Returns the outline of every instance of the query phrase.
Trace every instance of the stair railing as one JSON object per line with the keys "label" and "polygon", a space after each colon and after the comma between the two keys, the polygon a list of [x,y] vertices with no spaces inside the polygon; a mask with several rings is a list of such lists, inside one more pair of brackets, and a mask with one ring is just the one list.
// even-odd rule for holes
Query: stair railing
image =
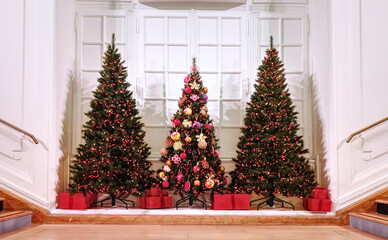
{"label": "stair railing", "polygon": [[386,117],[376,122],[353,133],[347,138],[346,143],[349,143],[353,138],[354,137],[359,134],[363,132],[380,124],[388,120],[388,117]]}
{"label": "stair railing", "polygon": [[39,143],[37,139],[36,140],[35,136],[28,132],[8,122],[0,118],[0,123],[2,123],[18,131],[31,138],[35,144],[38,144]]}

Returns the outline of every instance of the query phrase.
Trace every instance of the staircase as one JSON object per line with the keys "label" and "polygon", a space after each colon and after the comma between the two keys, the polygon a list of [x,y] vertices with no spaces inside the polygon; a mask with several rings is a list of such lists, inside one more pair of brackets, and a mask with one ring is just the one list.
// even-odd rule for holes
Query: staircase
{"label": "staircase", "polygon": [[32,212],[30,211],[3,211],[3,204],[5,199],[0,197],[0,234],[20,228],[31,224],[31,220]]}
{"label": "staircase", "polygon": [[354,212],[349,213],[350,219],[350,226],[388,239],[388,199],[378,199],[375,201],[376,205],[376,212],[358,213],[352,213]]}

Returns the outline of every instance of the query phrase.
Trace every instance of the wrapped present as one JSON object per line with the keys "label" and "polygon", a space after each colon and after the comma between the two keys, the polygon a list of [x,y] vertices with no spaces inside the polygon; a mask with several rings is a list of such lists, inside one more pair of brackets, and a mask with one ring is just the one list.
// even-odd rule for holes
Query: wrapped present
{"label": "wrapped present", "polygon": [[319,211],[330,212],[331,210],[331,200],[329,199],[322,199],[308,198],[308,203],[307,209],[311,211]]}
{"label": "wrapped present", "polygon": [[172,206],[172,196],[168,196],[168,193],[166,189],[162,190],[159,188],[154,187],[149,190],[146,190],[145,196],[141,197],[140,200],[140,208],[147,209],[167,208],[171,208]]}
{"label": "wrapped present", "polygon": [[161,194],[161,189],[156,187],[152,187],[150,190],[146,190],[146,196],[154,197],[162,195]]}
{"label": "wrapped present", "polygon": [[145,197],[145,205],[146,207],[144,208],[151,209],[155,209],[162,208],[162,201],[160,196],[156,197]]}
{"label": "wrapped present", "polygon": [[304,198],[303,199],[303,207],[306,209],[308,209],[308,197]]}
{"label": "wrapped present", "polygon": [[87,209],[91,206],[93,199],[96,199],[96,194],[87,193],[85,196],[83,193],[76,193],[72,195],[72,202],[71,209]]}
{"label": "wrapped present", "polygon": [[312,198],[317,199],[327,199],[327,190],[325,188],[317,187],[312,191],[311,196]]}
{"label": "wrapped present", "polygon": [[172,208],[172,196],[163,196],[162,199],[162,208]]}
{"label": "wrapped present", "polygon": [[213,198],[212,207],[215,210],[229,210],[233,209],[232,194],[214,194]]}
{"label": "wrapped present", "polygon": [[61,209],[71,209],[72,205],[72,194],[71,196],[69,192],[64,192],[66,193],[59,193],[59,197],[58,208]]}
{"label": "wrapped present", "polygon": [[250,194],[233,194],[232,201],[233,209],[240,210],[249,210],[250,208]]}

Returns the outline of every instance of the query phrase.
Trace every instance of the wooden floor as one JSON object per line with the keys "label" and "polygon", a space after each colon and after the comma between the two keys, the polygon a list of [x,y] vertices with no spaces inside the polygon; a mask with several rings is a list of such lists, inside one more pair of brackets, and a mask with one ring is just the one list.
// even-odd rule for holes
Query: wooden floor
{"label": "wooden floor", "polygon": [[311,240],[351,240],[384,239],[377,236],[348,227],[336,226],[255,226],[229,225],[146,225],[100,225],[78,224],[45,224],[41,225],[33,225],[11,232],[0,235],[0,239],[13,240],[17,239],[40,240],[94,240],[107,239],[111,240],[138,239],[156,239],[160,240],[181,239],[197,239],[206,240],[219,239],[228,240],[232,239],[245,240],[249,239],[262,240],[302,240],[306,239]]}

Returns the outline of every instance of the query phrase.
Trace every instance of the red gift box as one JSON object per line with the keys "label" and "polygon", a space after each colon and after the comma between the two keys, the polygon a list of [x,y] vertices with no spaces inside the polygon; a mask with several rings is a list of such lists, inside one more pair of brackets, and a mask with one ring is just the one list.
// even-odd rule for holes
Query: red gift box
{"label": "red gift box", "polygon": [[331,200],[327,199],[322,199],[308,198],[308,204],[307,209],[313,211],[321,211],[330,212],[331,210]]}
{"label": "red gift box", "polygon": [[154,209],[161,208],[162,206],[162,204],[161,197],[157,196],[159,197],[145,197],[146,207],[148,209]]}
{"label": "red gift box", "polygon": [[82,193],[76,193],[72,195],[72,205],[71,209],[86,209],[90,208],[91,204],[92,204],[92,200],[96,198],[95,195],[95,194],[88,193],[85,195]]}
{"label": "red gift box", "polygon": [[311,196],[312,198],[317,199],[327,199],[327,190],[324,188],[317,187],[312,191]]}
{"label": "red gift box", "polygon": [[212,205],[212,208],[215,210],[229,210],[233,209],[232,194],[214,194]]}
{"label": "red gift box", "polygon": [[161,194],[161,189],[159,188],[154,187],[149,190],[146,190],[146,196],[154,197],[162,195]]}
{"label": "red gift box", "polygon": [[310,198],[303,198],[303,207],[306,209],[308,209],[308,199]]}
{"label": "red gift box", "polygon": [[72,197],[69,192],[64,192],[66,193],[59,193],[59,199],[58,208],[61,209],[71,209],[72,203]]}
{"label": "red gift box", "polygon": [[168,193],[166,189],[162,190],[158,188],[151,188],[150,190],[146,190],[146,192],[145,196],[141,197],[140,200],[140,208],[148,209],[167,208],[171,208],[172,206],[172,196],[168,196]]}
{"label": "red gift box", "polygon": [[250,194],[233,194],[232,202],[233,208],[233,209],[240,210],[249,210],[250,208]]}
{"label": "red gift box", "polygon": [[172,208],[172,196],[163,196],[162,199],[162,208]]}

